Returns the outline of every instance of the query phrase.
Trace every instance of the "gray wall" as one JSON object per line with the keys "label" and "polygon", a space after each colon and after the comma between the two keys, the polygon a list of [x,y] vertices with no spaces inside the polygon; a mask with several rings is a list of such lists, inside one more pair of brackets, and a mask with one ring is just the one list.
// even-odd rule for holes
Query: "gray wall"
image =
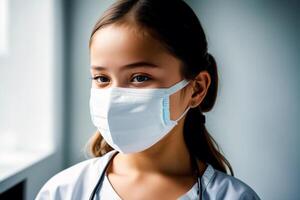
{"label": "gray wall", "polygon": [[[298,153],[300,143],[299,126],[300,104],[300,59],[298,55],[300,51],[299,40],[299,5],[294,1],[269,1],[265,0],[239,1],[203,1],[189,0],[188,2],[197,13],[207,34],[209,45],[209,50],[215,57],[219,66],[220,82],[219,95],[214,109],[207,114],[207,125],[208,129],[220,145],[224,153],[233,166],[236,176],[254,188],[263,199],[296,199],[296,192],[299,187],[300,169],[300,157]],[[71,165],[84,159],[83,148],[95,129],[90,120],[88,105],[90,84],[89,73],[88,41],[91,30],[97,18],[112,1],[105,0],[91,1],[84,1],[74,0],[68,10],[68,57],[68,61],[66,77],[67,88],[66,92],[68,108],[67,117],[66,141],[69,159],[67,164]]]}
{"label": "gray wall", "polygon": [[294,1],[257,1],[216,1],[189,1],[200,18],[208,36],[209,49],[216,57],[219,65],[220,75],[220,85],[219,96],[215,109],[208,116],[208,126],[234,167],[237,176],[248,183],[260,194],[263,199],[296,199],[299,186],[300,168],[299,148],[300,142],[299,130],[300,100],[300,68],[299,20],[300,22],[299,5]]}

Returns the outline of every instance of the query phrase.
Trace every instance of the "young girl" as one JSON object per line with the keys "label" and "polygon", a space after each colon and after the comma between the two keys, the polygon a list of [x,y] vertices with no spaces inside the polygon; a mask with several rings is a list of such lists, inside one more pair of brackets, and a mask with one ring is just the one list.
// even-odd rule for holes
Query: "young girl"
{"label": "young girl", "polygon": [[[208,53],[205,35],[198,19],[190,7],[181,0],[119,0],[108,9],[94,27],[90,40],[90,55],[92,82],[90,101],[90,110],[93,124],[97,127],[98,131],[92,139],[90,147],[95,158],[88,159],[60,172],[49,180],[40,191],[36,199],[66,199],[143,200],[167,200],[226,199],[230,200],[245,199],[260,199],[256,193],[246,184],[233,176],[233,171],[228,161],[218,150],[218,146],[206,129],[204,112],[208,112],[212,109],[216,99],[218,84],[217,66],[213,56]],[[228,168],[232,175],[227,174]]]}

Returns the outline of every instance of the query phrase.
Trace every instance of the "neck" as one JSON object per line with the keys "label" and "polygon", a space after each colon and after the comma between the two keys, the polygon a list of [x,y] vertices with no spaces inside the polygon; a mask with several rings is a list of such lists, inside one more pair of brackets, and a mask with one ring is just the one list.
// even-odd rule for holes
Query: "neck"
{"label": "neck", "polygon": [[160,173],[168,175],[177,176],[186,176],[192,174],[191,158],[186,145],[184,141],[183,132],[183,120],[179,120],[182,121],[169,133],[161,140],[157,143],[148,149],[144,151],[136,153],[129,154],[125,154],[119,153],[115,156],[112,169],[115,173],[120,174],[126,175],[130,174],[151,173]]}

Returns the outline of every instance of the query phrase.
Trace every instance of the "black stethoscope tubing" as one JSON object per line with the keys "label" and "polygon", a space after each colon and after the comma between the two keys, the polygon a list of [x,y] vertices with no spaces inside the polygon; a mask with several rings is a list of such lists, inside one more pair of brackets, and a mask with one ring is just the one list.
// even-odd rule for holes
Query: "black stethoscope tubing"
{"label": "black stethoscope tubing", "polygon": [[[104,168],[101,174],[99,179],[98,179],[97,183],[92,192],[89,198],[89,200],[93,200],[97,192],[99,191],[101,183],[103,183],[104,176],[107,169],[109,165],[109,164],[113,158],[118,152],[116,152],[109,161]],[[197,166],[196,170],[197,168],[197,194],[199,195],[199,199],[202,200],[202,188],[201,177],[199,177],[199,171]]]}

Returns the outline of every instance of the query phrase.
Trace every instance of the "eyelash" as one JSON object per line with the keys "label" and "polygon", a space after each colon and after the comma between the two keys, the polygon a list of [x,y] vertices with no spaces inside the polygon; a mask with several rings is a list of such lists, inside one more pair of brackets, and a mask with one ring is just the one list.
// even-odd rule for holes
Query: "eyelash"
{"label": "eyelash", "polygon": [[91,78],[99,83],[97,80],[97,79],[102,78],[110,79],[105,76],[96,76]]}
{"label": "eyelash", "polygon": [[[142,81],[141,82],[145,82],[151,80],[151,77],[146,75],[137,75],[133,77],[132,80],[138,77],[142,77],[145,78],[146,76],[146,80]],[[138,81],[137,80],[137,82],[138,82]],[[139,82],[139,83],[140,83],[140,82]]]}
{"label": "eyelash", "polygon": [[[100,79],[102,78],[106,78],[104,79],[109,80],[109,78],[105,76],[94,76],[96,77],[92,77],[92,81],[93,80],[97,81],[97,83],[102,84],[108,83],[102,80]],[[138,82],[139,81],[134,81],[140,83],[141,83],[152,80],[152,79],[151,77],[147,75],[142,75],[141,74],[134,76],[131,80],[131,81],[136,78],[138,77],[142,77],[145,78],[146,76],[146,80]],[[99,77],[101,82],[98,82],[97,79],[99,79]]]}

